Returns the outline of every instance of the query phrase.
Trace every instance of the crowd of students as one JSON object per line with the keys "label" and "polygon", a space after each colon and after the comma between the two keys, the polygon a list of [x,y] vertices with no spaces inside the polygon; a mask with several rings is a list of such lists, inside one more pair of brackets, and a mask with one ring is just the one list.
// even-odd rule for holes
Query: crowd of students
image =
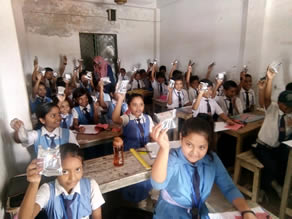
{"label": "crowd of students", "polygon": [[[208,218],[208,212],[204,203],[215,182],[230,202],[241,212],[244,218],[256,218],[235,186],[217,155],[212,150],[214,146],[214,120],[224,121],[230,125],[234,125],[233,116],[256,110],[256,99],[252,84],[252,77],[245,67],[240,74],[240,83],[220,77],[213,83],[210,79],[215,63],[209,65],[205,78],[201,79],[196,75],[192,75],[193,64],[189,62],[186,73],[177,70],[177,62],[173,62],[169,75],[165,66],[158,67],[156,62],[149,64],[147,71],[140,69],[130,75],[118,64],[118,71],[115,76],[110,65],[101,57],[94,57],[93,62],[93,72],[86,71],[81,60],[76,65],[72,74],[65,73],[68,59],[64,55],[60,71],[56,73],[50,68],[41,69],[35,59],[32,77],[33,87],[30,103],[32,114],[38,119],[34,126],[36,130],[26,131],[22,120],[16,119],[10,124],[15,131],[14,140],[26,146],[34,145],[36,156],[40,146],[46,149],[60,147],[62,159],[63,175],[58,177],[54,182],[42,185],[39,191],[41,165],[39,160],[33,160],[27,169],[27,178],[30,183],[20,210],[20,218],[34,218],[41,209],[45,209],[50,218],[79,218],[92,215],[92,218],[101,218],[101,206],[104,202],[96,182],[82,178],[82,156],[72,129],[82,133],[86,124],[115,123],[123,127],[124,150],[143,147],[152,140],[161,146],[153,166],[151,179],[124,190],[125,198],[136,202],[144,199],[152,188],[162,190],[154,214],[154,218]],[[263,189],[272,186],[280,194],[287,161],[287,148],[282,142],[292,137],[292,98],[291,83],[279,96],[278,103],[271,103],[272,81],[276,74],[268,68],[266,78],[258,83],[259,93],[259,105],[265,108],[266,115],[253,152],[264,165],[263,176]],[[128,95],[115,92],[118,80],[129,80],[128,90],[145,89],[153,91],[153,97],[165,100],[169,110],[191,105],[194,118],[185,121],[180,131],[181,148],[170,151],[167,130],[163,130],[160,124],[154,124],[151,116],[144,113],[144,98],[139,94]],[[67,199],[71,200],[70,208],[66,205]],[[105,84],[105,76],[111,81]]]}

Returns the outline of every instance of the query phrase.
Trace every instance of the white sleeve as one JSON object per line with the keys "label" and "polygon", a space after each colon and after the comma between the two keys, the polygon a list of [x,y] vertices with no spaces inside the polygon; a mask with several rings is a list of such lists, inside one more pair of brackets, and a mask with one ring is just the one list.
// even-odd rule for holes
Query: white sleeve
{"label": "white sleeve", "polygon": [[149,131],[151,133],[154,126],[153,120],[152,120],[151,116],[147,115],[149,119],[150,124]]}
{"label": "white sleeve", "polygon": [[27,132],[28,136],[28,138],[27,142],[23,142],[22,144],[24,147],[28,147],[34,144],[34,143],[38,137],[38,132],[36,130],[32,130]]}
{"label": "white sleeve", "polygon": [[182,105],[184,105],[190,102],[189,99],[189,98],[188,94],[186,90],[183,90],[184,96],[184,104]]}
{"label": "white sleeve", "polygon": [[37,193],[35,202],[40,206],[40,209],[44,208],[47,204],[49,200],[50,196],[50,188],[48,183],[44,183],[39,189]]}
{"label": "white sleeve", "polygon": [[79,146],[79,144],[76,138],[74,133],[70,130],[69,131],[69,143],[71,143],[75,144]]}
{"label": "white sleeve", "polygon": [[235,103],[239,114],[242,114],[243,112],[243,107],[240,99],[239,99],[237,96],[236,101]]}
{"label": "white sleeve", "polygon": [[215,113],[218,115],[223,114],[221,113],[225,113],[223,111],[216,101],[214,100]]}
{"label": "white sleeve", "polygon": [[125,114],[120,117],[122,120],[123,121],[122,125],[125,126],[129,123],[129,116]]}
{"label": "white sleeve", "polygon": [[73,119],[78,119],[78,114],[75,108],[73,108],[72,111]]}
{"label": "white sleeve", "polygon": [[101,206],[101,205],[105,203],[104,199],[102,195],[98,185],[96,181],[94,179],[90,179],[91,189],[91,206],[92,210],[95,210]]}

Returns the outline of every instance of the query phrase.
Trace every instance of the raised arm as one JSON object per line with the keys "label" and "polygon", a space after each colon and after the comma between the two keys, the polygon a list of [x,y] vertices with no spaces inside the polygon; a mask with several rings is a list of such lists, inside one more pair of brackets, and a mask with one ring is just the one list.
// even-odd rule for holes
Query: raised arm
{"label": "raised arm", "polygon": [[260,80],[257,85],[258,85],[258,89],[259,93],[258,91],[259,99],[259,103],[260,107],[264,108],[265,106],[265,96],[266,84],[266,80]]}
{"label": "raised arm", "polygon": [[272,88],[272,84],[274,76],[275,78],[275,73],[273,73],[268,67],[267,74],[267,78],[266,87],[264,95],[264,105],[266,110],[270,105],[271,103]]}
{"label": "raised arm", "polygon": [[39,85],[42,79],[42,77],[41,73],[38,73],[37,76],[37,80],[35,84],[34,85],[32,95],[34,97],[37,95],[38,91]]}
{"label": "raised arm", "polygon": [[201,83],[198,88],[199,92],[198,96],[197,97],[195,102],[192,107],[193,110],[197,110],[199,106],[204,93],[204,92],[208,92],[206,91],[201,90]]}
{"label": "raised arm", "polygon": [[187,89],[189,89],[190,85],[190,78],[192,71],[192,69],[191,62],[189,62],[187,70],[186,81]]}
{"label": "raised arm", "polygon": [[112,114],[112,118],[113,122],[114,122],[121,125],[123,122],[122,118],[120,117],[121,111],[122,106],[124,98],[125,98],[125,94],[122,94],[116,93],[117,101],[115,108]]}
{"label": "raised arm", "polygon": [[100,80],[99,83],[99,89],[100,87],[99,94],[99,102],[101,107],[105,109],[107,108],[107,106],[104,100],[104,84],[102,80]]}
{"label": "raised arm", "polygon": [[214,65],[215,67],[215,62],[214,62],[212,63],[208,66],[208,67],[206,75],[206,79],[209,79],[212,71],[213,71]]}
{"label": "raised arm", "polygon": [[38,59],[36,56],[33,63],[34,65],[34,69],[32,75],[32,84],[36,83],[37,79],[38,69],[39,67],[38,63]]}
{"label": "raised arm", "polygon": [[172,97],[173,93],[173,89],[174,88],[168,87],[168,99],[166,100],[168,100],[167,104],[170,105],[172,104]]}
{"label": "raised arm", "polygon": [[36,202],[36,197],[39,186],[41,179],[41,175],[39,174],[42,169],[38,164],[36,159],[31,162],[27,168],[27,180],[29,183],[29,185],[27,189],[23,200],[20,207],[19,213],[18,215],[19,219],[31,219],[36,217],[40,211],[40,207]]}
{"label": "raised arm", "polygon": [[61,63],[59,71],[60,77],[62,77],[64,72],[65,72],[65,70],[67,63],[67,56],[63,56],[61,59]]}
{"label": "raised arm", "polygon": [[174,60],[173,65],[169,74],[169,79],[172,79],[173,73],[176,69],[177,68],[177,64]]}
{"label": "raised arm", "polygon": [[217,91],[222,84],[223,82],[223,80],[219,80],[221,79],[217,80],[216,81],[216,85],[213,90],[212,94],[212,98],[215,98],[217,93]]}

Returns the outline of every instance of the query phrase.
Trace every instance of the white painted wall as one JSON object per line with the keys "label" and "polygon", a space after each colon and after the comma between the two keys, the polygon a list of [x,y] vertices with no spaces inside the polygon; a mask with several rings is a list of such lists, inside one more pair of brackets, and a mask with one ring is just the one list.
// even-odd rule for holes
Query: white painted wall
{"label": "white painted wall", "polygon": [[[56,70],[59,66],[61,54],[66,54],[69,60],[67,68],[67,71],[72,71],[73,67],[72,61],[74,57],[80,57],[80,53],[79,32],[100,33],[104,33],[117,34],[118,53],[123,65],[129,72],[136,64],[140,63],[142,68],[147,68],[146,59],[156,57],[159,53],[159,28],[156,27],[159,20],[159,10],[156,9],[156,0],[146,0],[140,1],[130,0],[128,4],[120,6],[113,3],[113,0],[100,1],[98,0],[83,0],[79,1],[71,0],[49,2],[44,0],[24,0],[23,3],[18,3],[18,8],[24,8],[18,14],[23,13],[25,30],[20,33],[26,37],[26,48],[22,49],[26,51],[28,57],[24,59],[25,73],[31,74],[34,56],[38,56],[41,67],[50,66]],[[107,20],[107,15],[106,10],[110,8],[117,10],[117,21],[113,24]],[[23,22],[19,15],[18,23]]]}

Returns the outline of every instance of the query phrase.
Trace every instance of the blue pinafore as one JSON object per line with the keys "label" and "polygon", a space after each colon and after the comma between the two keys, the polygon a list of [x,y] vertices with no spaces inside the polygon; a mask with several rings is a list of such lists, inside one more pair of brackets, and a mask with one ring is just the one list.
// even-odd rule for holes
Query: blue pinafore
{"label": "blue pinafore", "polygon": [[84,124],[82,125],[92,124],[93,122],[94,112],[94,108],[93,104],[90,104],[90,121],[87,119],[85,115],[81,110],[79,106],[74,107],[75,111],[76,110],[78,114],[78,119],[79,125]]}

